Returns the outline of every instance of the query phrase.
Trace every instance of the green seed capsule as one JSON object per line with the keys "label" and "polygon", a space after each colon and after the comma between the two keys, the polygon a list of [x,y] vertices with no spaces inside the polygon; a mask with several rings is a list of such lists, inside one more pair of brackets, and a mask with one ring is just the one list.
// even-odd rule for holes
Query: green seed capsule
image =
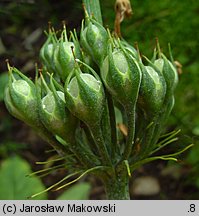
{"label": "green seed capsule", "polygon": [[121,44],[119,44],[119,47],[112,49],[112,45],[110,43],[108,50],[108,54],[104,61],[101,68],[100,67],[101,76],[106,87],[112,96],[123,105],[124,109],[125,109],[128,120],[128,135],[125,147],[123,154],[123,159],[126,160],[130,156],[134,140],[135,128],[135,116],[136,104],[141,81],[141,70],[137,61],[134,57],[125,50]]}
{"label": "green seed capsule", "polygon": [[178,82],[178,76],[176,68],[173,65],[162,53],[162,57],[164,58],[160,58],[156,60],[155,60],[154,64],[161,70],[165,80],[167,87],[167,89],[165,97],[165,103],[164,101],[166,108],[168,105],[167,111],[165,112],[169,113],[165,116],[168,116],[170,113],[174,105],[174,101],[175,101],[173,96],[175,88]]}
{"label": "green seed capsule", "polygon": [[73,42],[71,42],[65,41],[67,42],[60,41],[57,45],[54,54],[54,59],[55,67],[63,81],[65,81],[67,77],[74,68],[74,63],[75,65],[74,58],[72,51],[72,48],[74,48],[74,52],[75,54],[76,50]]}
{"label": "green seed capsule", "polygon": [[[9,89],[6,90],[5,98],[9,99],[9,102],[6,103],[12,105],[16,108],[9,108],[14,112],[16,112],[16,109],[20,115],[16,114],[15,116],[26,122],[30,125],[40,125],[40,121],[38,115],[37,101],[36,94],[36,88],[33,82],[15,68],[12,68],[10,72],[10,77],[8,87]],[[17,80],[12,73],[16,73],[19,77]]]}
{"label": "green seed capsule", "polygon": [[139,56],[137,50],[132,46],[130,44],[123,40],[121,40],[121,44],[122,44],[126,52],[130,54],[133,58],[139,59]]}
{"label": "green seed capsule", "polygon": [[7,86],[4,93],[4,100],[6,107],[11,115],[18,119],[22,121],[24,121],[24,117],[22,113],[17,109],[13,103],[10,93],[10,90],[8,86]]}
{"label": "green seed capsule", "polygon": [[[45,128],[41,121],[39,116],[38,103],[38,93],[35,84],[28,78],[15,68],[10,68],[10,66],[8,66],[10,76],[8,85],[5,91],[5,95],[4,100],[7,108],[11,115],[24,122],[35,130],[38,134],[40,136],[46,141],[50,143],[60,154],[63,154],[64,150],[61,146],[58,150],[57,145],[59,145],[52,134]],[[16,78],[13,74],[13,73],[17,75]]]}
{"label": "green seed capsule", "polygon": [[170,114],[173,108],[175,100],[174,97],[174,90],[177,84],[178,80],[177,72],[170,61],[162,54],[161,53],[162,58],[160,58],[154,61],[154,65],[159,69],[164,78],[166,85],[166,92],[164,101],[161,112],[158,117],[157,123],[154,132],[153,138],[151,142],[153,144],[152,147],[156,144],[159,138],[162,129],[163,123],[164,125],[166,120],[167,121]]}
{"label": "green seed capsule", "polygon": [[[75,117],[66,109],[65,102],[65,97],[63,92],[62,91],[58,91],[56,90],[51,77],[51,86],[52,92],[49,88],[47,93],[40,101],[40,109],[39,109],[41,121],[48,130],[64,139],[65,141],[70,143],[71,140],[74,136],[76,124],[77,122]],[[46,85],[45,81],[42,76],[42,82]]]}
{"label": "green seed capsule", "polygon": [[75,58],[81,59],[81,53],[79,43],[77,39],[76,33],[72,34],[71,32],[71,36],[73,40],[74,41],[68,41],[66,34],[66,30],[65,27],[62,33],[62,36],[60,40],[56,45],[56,46],[53,58],[55,66],[56,71],[57,71],[64,82],[68,76],[73,70],[75,65],[74,54],[75,56]]}
{"label": "green seed capsule", "polygon": [[88,54],[92,56],[93,60],[100,66],[105,57],[107,53],[108,37],[108,35],[106,30],[104,27],[94,20],[89,18],[87,18],[87,25],[84,29],[83,26],[82,24],[82,26],[80,38],[81,40],[81,44],[82,46]]}
{"label": "green seed capsule", "polygon": [[[104,110],[105,104],[105,97],[102,83],[100,79],[96,73],[88,66],[92,74],[82,73],[77,64],[74,73],[75,71],[75,76],[71,79],[70,75],[67,80],[65,85],[65,89],[66,105],[71,112],[78,118],[85,123],[88,127],[94,140],[96,148],[99,153],[100,157],[102,158],[103,164],[110,164],[111,162],[106,144],[105,145],[104,138],[102,132],[101,126],[102,116]],[[84,66],[86,66],[84,62]]]}
{"label": "green seed capsule", "polygon": [[166,90],[166,84],[164,79],[162,75],[155,70],[155,69],[150,66],[147,66],[141,65],[142,71],[142,79],[141,83],[139,97],[139,101],[138,99],[141,108],[143,108],[146,112],[147,113],[154,114],[161,110],[165,98]]}
{"label": "green seed capsule", "polygon": [[161,61],[162,72],[164,76],[165,80],[167,84],[167,87],[169,91],[173,92],[176,87],[176,86],[178,82],[178,74],[176,69],[170,61],[162,54],[163,59],[159,59],[155,61],[155,64],[160,64],[159,62]]}
{"label": "green seed capsule", "polygon": [[174,97],[174,91],[176,86],[178,82],[178,76],[177,71],[176,69],[168,59],[162,54],[162,58],[155,61],[155,64],[159,66],[160,65],[161,65],[162,73],[164,77],[167,86],[167,90],[166,92],[164,104],[165,108],[164,120],[168,120],[167,119],[173,108],[175,100]]}
{"label": "green seed capsule", "polygon": [[101,121],[102,112],[104,104],[104,93],[102,84],[96,74],[94,75],[89,74],[81,72],[80,68],[76,68],[75,71],[75,77],[71,78],[69,77],[66,83],[65,88],[66,105],[71,112],[78,118],[86,123],[90,127],[91,127],[100,121]]}
{"label": "green seed capsule", "polygon": [[111,45],[110,45],[108,50],[108,55],[103,62],[103,64],[101,68],[101,76],[103,80],[104,83],[109,91],[114,97],[117,101],[118,101],[125,107],[129,106],[130,104],[134,104],[137,99],[140,84],[141,80],[141,71],[138,63],[137,60],[127,53],[124,49],[118,48],[112,49]]}
{"label": "green seed capsule", "polygon": [[54,51],[56,46],[56,42],[57,40],[54,32],[50,31],[48,35],[48,37],[46,41],[40,50],[40,58],[42,62],[47,68],[47,69],[50,73],[54,73],[55,71],[54,62],[53,64],[53,59]]}

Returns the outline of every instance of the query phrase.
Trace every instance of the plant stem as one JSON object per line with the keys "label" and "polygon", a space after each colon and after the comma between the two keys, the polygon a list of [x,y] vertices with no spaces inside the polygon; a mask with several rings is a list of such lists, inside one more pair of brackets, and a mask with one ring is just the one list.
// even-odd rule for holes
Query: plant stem
{"label": "plant stem", "polygon": [[57,152],[60,156],[65,156],[68,151],[65,147],[66,146],[64,146],[57,141],[51,134],[42,128],[42,129],[35,128],[35,130],[42,139],[50,144]]}
{"label": "plant stem", "polygon": [[129,188],[129,176],[128,176],[126,168],[123,167],[122,169],[118,167],[116,168],[115,173],[112,174],[103,178],[103,182],[104,184],[107,197],[108,200],[128,200],[130,199]]}
{"label": "plant stem", "polygon": [[133,143],[134,143],[135,127],[135,105],[131,106],[133,107],[126,108],[127,117],[128,119],[127,118],[128,124],[128,135],[126,144],[125,149],[123,155],[123,160],[128,160],[129,157],[132,151]]}
{"label": "plant stem", "polygon": [[101,157],[102,161],[104,161],[104,165],[110,165],[112,164],[111,159],[108,152],[106,144],[105,144],[101,128],[99,124],[100,123],[96,123],[96,125],[95,125],[91,128],[90,129],[91,132],[95,141],[97,147]]}
{"label": "plant stem", "polygon": [[99,0],[82,0],[83,4],[84,4],[89,15],[89,16],[94,15],[95,19],[102,25],[102,23],[103,25],[101,12]]}
{"label": "plant stem", "polygon": [[115,113],[113,101],[112,97],[108,92],[107,90],[106,92],[107,100],[108,104],[109,114],[110,121],[111,133],[111,147],[112,153],[111,151],[112,155],[111,155],[114,159],[115,157],[115,156],[117,149],[117,139],[116,124]]}
{"label": "plant stem", "polygon": [[173,102],[174,98],[172,95],[169,99],[168,97],[164,105],[164,108],[160,114],[158,120],[158,125],[156,122],[156,126],[155,130],[156,134],[155,135],[151,141],[151,150],[152,150],[158,141],[159,138],[162,131],[162,128],[168,118],[168,117],[171,112],[173,106],[174,100]]}

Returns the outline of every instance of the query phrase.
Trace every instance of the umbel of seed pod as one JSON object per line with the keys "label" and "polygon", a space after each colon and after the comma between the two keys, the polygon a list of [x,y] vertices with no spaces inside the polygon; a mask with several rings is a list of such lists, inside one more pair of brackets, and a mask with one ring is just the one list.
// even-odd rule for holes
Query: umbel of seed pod
{"label": "umbel of seed pod", "polygon": [[108,37],[107,31],[106,30],[103,26],[93,19],[91,18],[86,14],[86,26],[84,29],[84,23],[82,23],[82,27],[80,37],[80,42],[83,48],[88,54],[92,56],[93,60],[99,65],[97,66],[101,66],[102,62],[104,59],[107,53]]}
{"label": "umbel of seed pod", "polygon": [[128,158],[129,154],[130,154],[133,143],[135,128],[135,111],[141,79],[141,71],[138,63],[136,59],[124,49],[119,40],[116,48],[111,46],[113,45],[110,42],[108,49],[108,55],[104,60],[101,69],[101,76],[105,85],[114,98],[122,104],[126,111],[128,119],[128,137],[126,147],[124,154],[124,158]]}
{"label": "umbel of seed pod", "polygon": [[[42,98],[41,97],[39,105],[40,104],[39,108],[40,116],[42,122],[48,130],[64,139],[67,143],[71,143],[71,142],[74,138],[75,131],[76,125],[77,122],[75,117],[69,112],[65,105],[65,98],[64,94],[61,90],[56,90],[55,85],[54,87],[53,80],[52,76],[51,74],[50,81],[50,89],[47,85],[41,73],[42,86],[43,85],[46,90],[47,94]],[[54,82],[56,82],[55,79]]]}

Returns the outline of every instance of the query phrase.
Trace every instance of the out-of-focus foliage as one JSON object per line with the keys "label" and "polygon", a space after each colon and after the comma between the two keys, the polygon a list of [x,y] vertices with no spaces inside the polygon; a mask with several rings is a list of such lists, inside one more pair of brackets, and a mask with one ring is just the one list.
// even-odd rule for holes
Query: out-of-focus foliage
{"label": "out-of-focus foliage", "polygon": [[[22,159],[18,157],[11,157],[1,163],[0,172],[0,200],[17,200],[26,199],[35,193],[36,193],[45,189],[39,177],[35,176],[30,178],[30,177],[26,176],[31,173],[31,169],[28,163]],[[44,193],[37,198],[39,199],[46,199],[48,194]]]}
{"label": "out-of-focus foliage", "polygon": [[0,75],[0,101],[3,101],[4,95],[4,91],[6,84],[7,86],[8,78],[8,74],[7,73],[3,73],[1,74]]}
{"label": "out-of-focus foliage", "polygon": [[[13,200],[28,199],[32,195],[38,192],[45,190],[45,187],[38,176],[28,176],[31,172],[31,168],[29,164],[24,160],[17,156],[13,156],[3,161],[0,165],[0,200],[9,200],[9,199]],[[60,200],[81,200],[88,199],[91,188],[91,184],[84,182],[83,183],[75,184],[61,194],[57,199]],[[36,197],[36,199],[47,199],[47,193],[44,193]]]}
{"label": "out-of-focus foliage", "polygon": [[58,200],[85,200],[89,199],[89,194],[91,189],[91,185],[89,183],[85,182],[81,183],[79,183],[74,185],[70,188],[68,189],[60,195],[57,199]]}

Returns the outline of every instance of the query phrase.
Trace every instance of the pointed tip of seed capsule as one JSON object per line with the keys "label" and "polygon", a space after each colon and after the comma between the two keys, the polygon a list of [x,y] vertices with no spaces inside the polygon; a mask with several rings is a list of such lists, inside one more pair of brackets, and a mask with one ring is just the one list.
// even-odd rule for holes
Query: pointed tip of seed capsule
{"label": "pointed tip of seed capsule", "polygon": [[142,56],[140,52],[138,43],[137,40],[134,44],[135,47],[137,51],[139,60],[141,61],[142,60]]}
{"label": "pointed tip of seed capsule", "polygon": [[82,7],[85,14],[85,17],[89,18],[87,17],[89,17],[88,12],[84,3],[82,3]]}
{"label": "pointed tip of seed capsule", "polygon": [[162,51],[161,50],[158,37],[155,38],[156,44],[158,55],[158,57],[161,58]]}
{"label": "pointed tip of seed capsule", "polygon": [[5,59],[5,61],[8,67],[10,67],[9,60],[10,59]]}
{"label": "pointed tip of seed capsule", "polygon": [[64,29],[66,28],[66,20],[62,20],[62,24]]}
{"label": "pointed tip of seed capsule", "polygon": [[35,63],[35,82],[38,78],[38,65],[39,64]]}
{"label": "pointed tip of seed capsule", "polygon": [[74,60],[77,66],[78,65],[77,62],[78,64],[77,59],[78,58],[76,58],[74,50],[76,48],[73,46],[70,47],[71,49]]}
{"label": "pointed tip of seed capsule", "polygon": [[38,72],[42,80],[45,79],[43,77],[42,70],[43,69],[38,69]]}
{"label": "pointed tip of seed capsule", "polygon": [[65,41],[68,41],[66,28],[66,24],[67,24],[65,20],[62,20],[63,31],[62,36]]}
{"label": "pointed tip of seed capsule", "polygon": [[51,32],[52,30],[52,25],[51,21],[48,21],[48,31]]}
{"label": "pointed tip of seed capsule", "polygon": [[7,59],[5,60],[7,67],[9,74],[12,70],[12,67],[10,66],[9,59]]}

